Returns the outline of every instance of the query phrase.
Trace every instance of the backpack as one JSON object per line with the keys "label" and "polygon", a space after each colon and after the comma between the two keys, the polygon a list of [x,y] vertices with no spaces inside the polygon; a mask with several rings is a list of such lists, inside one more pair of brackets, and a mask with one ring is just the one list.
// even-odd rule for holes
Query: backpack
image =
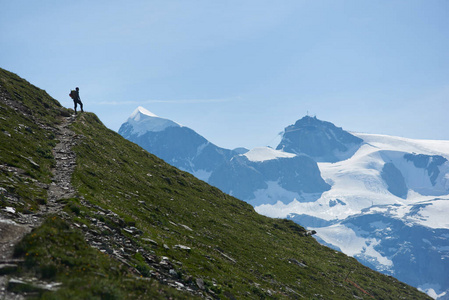
{"label": "backpack", "polygon": [[69,96],[73,99],[75,99],[76,95],[76,91],[75,90],[71,90],[71,93],[70,91]]}

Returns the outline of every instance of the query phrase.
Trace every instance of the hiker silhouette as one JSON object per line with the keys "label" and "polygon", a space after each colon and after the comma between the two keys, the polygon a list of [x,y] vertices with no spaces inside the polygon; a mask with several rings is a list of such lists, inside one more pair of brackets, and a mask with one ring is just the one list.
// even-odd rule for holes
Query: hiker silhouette
{"label": "hiker silhouette", "polygon": [[79,104],[81,109],[81,112],[83,112],[83,105],[80,98],[79,93],[79,87],[76,87],[76,89],[71,91],[72,92],[68,95],[73,99],[74,103],[74,106],[75,114],[77,114],[77,104]]}

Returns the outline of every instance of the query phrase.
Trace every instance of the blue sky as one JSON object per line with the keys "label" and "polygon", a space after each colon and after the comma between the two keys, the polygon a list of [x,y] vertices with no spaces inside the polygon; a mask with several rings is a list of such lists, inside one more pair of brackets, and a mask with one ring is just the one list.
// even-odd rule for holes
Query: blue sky
{"label": "blue sky", "polygon": [[158,115],[188,126],[219,146],[229,148],[242,146],[248,148],[271,145],[279,132],[308,113],[350,131],[384,134],[427,139],[449,139],[449,0],[311,1],[200,1],[122,1],[0,0],[0,67],[13,72],[46,91],[67,107],[74,107],[68,91],[78,86],[86,110],[96,113],[106,126],[116,131],[138,105],[142,106]]}

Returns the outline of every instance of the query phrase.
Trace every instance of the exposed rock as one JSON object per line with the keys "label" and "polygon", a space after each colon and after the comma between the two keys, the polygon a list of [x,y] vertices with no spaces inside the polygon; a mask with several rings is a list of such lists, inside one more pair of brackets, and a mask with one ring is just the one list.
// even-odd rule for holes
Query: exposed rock
{"label": "exposed rock", "polygon": [[37,293],[47,291],[56,291],[61,285],[61,283],[55,282],[51,283],[37,282],[21,280],[13,278],[11,278],[8,283],[7,290],[11,292],[16,292]]}
{"label": "exposed rock", "polygon": [[205,290],[205,284],[203,280],[204,279],[198,278],[195,281],[197,286],[202,290]]}
{"label": "exposed rock", "polygon": [[192,229],[186,225],[182,224],[179,224],[180,226],[189,231],[193,231],[193,229]]}
{"label": "exposed rock", "polygon": [[305,234],[305,236],[309,236],[313,235],[317,233],[315,230],[307,230]]}
{"label": "exposed rock", "polygon": [[175,245],[174,248],[176,249],[185,250],[189,252],[191,251],[191,248],[187,246],[181,245]]}
{"label": "exposed rock", "polygon": [[287,260],[290,261],[288,262],[298,265],[300,267],[306,267],[308,266],[304,263],[292,258],[291,258]]}
{"label": "exposed rock", "polygon": [[158,243],[155,241],[151,239],[147,238],[142,238],[142,240],[148,242],[153,245],[156,246],[158,246]]}
{"label": "exposed rock", "polygon": [[224,252],[221,248],[217,247],[214,249],[219,252],[223,257],[234,263],[236,263],[236,260],[232,258],[228,255],[224,253]]}

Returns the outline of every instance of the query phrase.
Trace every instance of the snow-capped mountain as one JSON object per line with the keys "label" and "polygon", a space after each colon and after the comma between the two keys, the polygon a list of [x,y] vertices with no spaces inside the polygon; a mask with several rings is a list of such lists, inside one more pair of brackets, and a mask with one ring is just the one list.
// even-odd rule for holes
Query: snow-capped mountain
{"label": "snow-capped mountain", "polygon": [[357,138],[363,141],[353,155],[347,159],[334,162],[318,162],[323,179],[332,187],[314,202],[305,203],[297,198],[287,203],[281,195],[278,202],[262,204],[255,207],[259,213],[274,217],[289,218],[304,226],[317,231],[316,237],[323,243],[355,257],[366,265],[420,288],[435,298],[449,294],[449,185],[449,141],[438,141],[416,140],[382,135],[353,133]]}
{"label": "snow-capped mountain", "polygon": [[122,125],[119,131],[124,134],[131,136],[141,136],[147,133],[148,131],[153,132],[159,132],[163,131],[168,128],[173,127],[178,128],[183,126],[173,121],[159,117],[146,109],[140,106],[129,116],[127,122]]}
{"label": "snow-capped mountain", "polygon": [[120,134],[177,167],[186,171],[253,205],[260,214],[278,218],[288,218],[318,233],[314,236],[322,243],[353,256],[366,265],[423,290],[433,297],[444,299],[449,296],[449,163],[449,141],[416,140],[383,135],[351,133],[314,117],[305,117],[285,129],[282,139],[276,150],[268,147],[256,148],[249,151],[233,151],[217,147],[193,131],[172,121],[160,118],[139,107],[119,130]]}
{"label": "snow-capped mountain", "polygon": [[161,158],[180,169],[191,173],[200,179],[207,181],[211,173],[220,165],[230,160],[230,158],[241,151],[237,152],[219,147],[211,143],[190,128],[181,125],[173,121],[159,117],[142,107],[138,107],[130,116],[126,122],[120,128],[118,133],[127,139],[139,145],[151,153]]}

